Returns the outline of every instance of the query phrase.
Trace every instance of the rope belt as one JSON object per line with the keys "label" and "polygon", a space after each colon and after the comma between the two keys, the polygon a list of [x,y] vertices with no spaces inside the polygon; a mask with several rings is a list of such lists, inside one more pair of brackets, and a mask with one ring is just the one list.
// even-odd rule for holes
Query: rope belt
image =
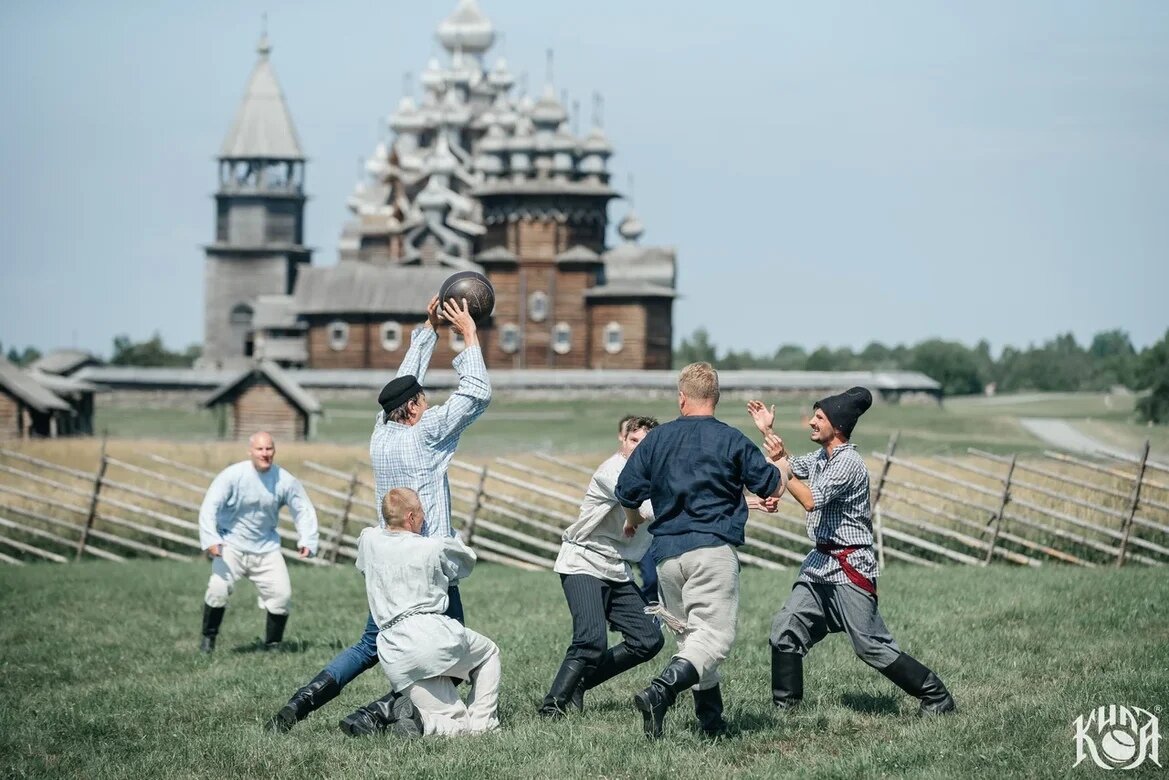
{"label": "rope belt", "polygon": [[422,614],[442,614],[440,613],[428,612],[421,609],[412,609],[400,614],[395,617],[385,625],[379,627],[379,631],[388,631],[400,622],[411,617]]}
{"label": "rope belt", "polygon": [[848,561],[848,557],[853,553],[861,549],[867,549],[872,545],[845,546],[829,542],[817,542],[816,547],[817,551],[828,555],[837,561],[848,580],[873,596],[877,595],[876,583],[864,576]]}

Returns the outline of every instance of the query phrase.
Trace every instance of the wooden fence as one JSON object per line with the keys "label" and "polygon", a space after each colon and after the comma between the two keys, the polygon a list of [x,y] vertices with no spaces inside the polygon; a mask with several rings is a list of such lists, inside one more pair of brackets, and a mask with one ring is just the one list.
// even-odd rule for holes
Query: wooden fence
{"label": "wooden fence", "polygon": [[[871,465],[875,547],[882,568],[890,562],[931,567],[943,564],[987,565],[992,562],[1035,567],[1051,561],[1087,567],[1132,563],[1159,566],[1169,561],[1169,466],[1148,459],[1148,445],[1140,458],[1102,462],[1053,452],[1026,459],[971,450],[964,456],[910,460],[896,454],[897,436]],[[104,444],[91,470],[54,463],[17,450],[0,449],[0,562],[17,565],[29,560],[74,561],[88,557],[116,561],[142,556],[186,560],[201,555],[197,519],[200,502],[214,472],[153,453],[125,459],[109,455]],[[593,467],[543,453],[495,458],[482,466],[454,460],[449,473],[454,525],[482,559],[528,570],[551,569],[565,528],[574,521]],[[359,530],[374,522],[374,486],[367,462],[340,468],[306,460],[289,466],[307,488],[319,516],[321,541],[317,557],[303,561],[311,566],[353,562]],[[739,558],[746,564],[773,570],[799,566],[809,548],[803,510],[785,497],[777,514],[752,513]],[[296,535],[286,522],[279,529],[287,558],[300,561],[294,549]]]}

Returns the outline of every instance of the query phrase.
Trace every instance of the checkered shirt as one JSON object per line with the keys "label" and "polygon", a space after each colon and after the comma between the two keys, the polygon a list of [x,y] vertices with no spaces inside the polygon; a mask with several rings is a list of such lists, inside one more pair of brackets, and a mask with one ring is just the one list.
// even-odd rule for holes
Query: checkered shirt
{"label": "checkered shirt", "polygon": [[[871,519],[868,469],[854,444],[844,444],[835,448],[832,457],[823,449],[789,460],[793,475],[806,483],[811,491],[814,508],[806,514],[807,535],[814,543],[838,546],[866,546],[850,555],[847,560],[861,574],[875,583],[878,573],[877,562],[872,549],[873,539]],[[813,548],[801,567],[799,581],[815,583],[847,584],[849,580],[834,557]]]}
{"label": "checkered shirt", "polygon": [[[410,426],[386,420],[383,412],[378,412],[370,444],[370,456],[375,478],[375,511],[380,523],[384,524],[380,511],[384,494],[394,487],[408,487],[418,492],[425,515],[422,536],[443,538],[454,536],[451,518],[451,500],[447,471],[463,431],[487,409],[491,396],[491,389],[481,349],[472,345],[457,355],[452,364],[459,376],[459,384],[446,403],[427,409],[417,424]],[[421,385],[438,337],[432,329],[420,327],[413,330],[410,347],[398,371],[398,376],[414,375]]]}

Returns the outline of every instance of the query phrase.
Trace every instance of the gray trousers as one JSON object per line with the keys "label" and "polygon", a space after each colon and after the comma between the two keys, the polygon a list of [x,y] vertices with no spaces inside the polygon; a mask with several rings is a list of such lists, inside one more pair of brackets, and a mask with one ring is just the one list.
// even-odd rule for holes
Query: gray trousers
{"label": "gray trousers", "polygon": [[839,585],[800,582],[796,583],[784,606],[774,618],[769,642],[777,650],[804,656],[829,633],[846,632],[856,655],[869,666],[879,670],[886,668],[897,658],[901,650],[885,625],[877,607],[877,598],[851,583]]}
{"label": "gray trousers", "polygon": [[736,635],[736,623],[739,604],[739,562],[733,547],[725,545],[695,549],[663,561],[658,565],[659,587],[663,607],[670,613],[686,623],[686,630],[677,640],[677,651],[674,655],[690,662],[699,673],[700,679],[694,690],[707,690],[719,684],[719,666],[728,656]]}

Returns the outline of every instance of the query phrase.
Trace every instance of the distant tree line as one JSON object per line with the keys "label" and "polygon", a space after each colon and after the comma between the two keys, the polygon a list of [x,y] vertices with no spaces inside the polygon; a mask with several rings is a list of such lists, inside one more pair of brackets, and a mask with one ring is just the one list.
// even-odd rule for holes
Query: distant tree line
{"label": "distant tree line", "polygon": [[844,370],[909,370],[922,372],[940,382],[946,395],[966,395],[982,393],[992,383],[998,392],[1043,391],[1100,391],[1121,385],[1135,392],[1150,391],[1138,403],[1138,410],[1144,419],[1169,423],[1169,330],[1159,342],[1138,353],[1126,332],[1118,329],[1097,333],[1086,347],[1079,344],[1071,333],[1063,334],[1041,345],[1021,349],[1006,346],[996,360],[985,340],[971,348],[959,342],[931,339],[912,346],[900,345],[890,347],[874,341],[857,353],[847,347],[832,349],[823,345],[809,353],[800,345],[784,344],[767,356],[717,347],[703,327],[681,341],[673,356],[677,368],[695,361],[706,361],[723,370],[754,369],[829,371]]}
{"label": "distant tree line", "polygon": [[[182,351],[172,351],[165,346],[160,335],[156,332],[150,339],[140,342],[133,342],[128,335],[119,335],[114,338],[111,356],[107,362],[112,365],[152,367],[191,367],[201,354],[201,346],[192,344]],[[28,366],[43,355],[36,347],[27,346],[22,350],[12,347],[8,349],[6,356],[9,361],[20,366]],[[0,345],[0,353],[3,353],[3,345]]]}

